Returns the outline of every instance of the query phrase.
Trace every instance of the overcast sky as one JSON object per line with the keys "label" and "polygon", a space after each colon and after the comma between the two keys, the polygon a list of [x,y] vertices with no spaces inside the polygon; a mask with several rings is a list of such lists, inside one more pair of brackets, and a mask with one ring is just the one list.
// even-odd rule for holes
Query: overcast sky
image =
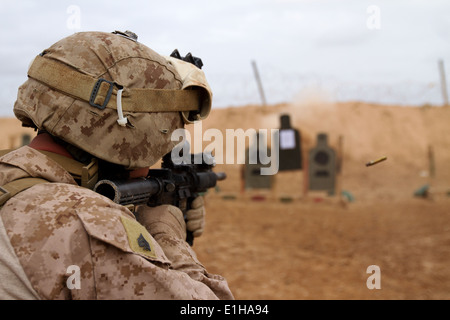
{"label": "overcast sky", "polygon": [[38,53],[60,39],[79,31],[99,31],[130,30],[138,34],[140,41],[161,54],[168,55],[177,47],[182,55],[188,52],[203,59],[205,73],[213,91],[215,108],[261,102],[251,64],[255,59],[260,73],[268,103],[286,102],[316,94],[332,100],[360,100],[374,102],[413,105],[442,103],[437,60],[443,59],[446,64],[446,74],[450,84],[450,0],[244,0],[218,0],[113,1],[46,1],[0,0],[0,116],[11,116],[18,86],[25,81],[28,64]]}

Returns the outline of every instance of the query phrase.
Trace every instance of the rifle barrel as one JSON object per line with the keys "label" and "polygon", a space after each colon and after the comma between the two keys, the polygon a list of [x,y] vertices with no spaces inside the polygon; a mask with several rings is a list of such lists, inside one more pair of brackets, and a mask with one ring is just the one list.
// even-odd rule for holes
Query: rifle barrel
{"label": "rifle barrel", "polygon": [[227,177],[225,172],[218,172],[217,174],[216,172],[217,180],[220,181],[227,179],[225,178]]}
{"label": "rifle barrel", "polygon": [[132,204],[143,204],[147,202],[150,197],[160,192],[162,186],[155,179],[136,178],[138,179],[122,180],[102,180],[97,183],[94,188],[94,191],[110,199],[116,203],[123,205]]}

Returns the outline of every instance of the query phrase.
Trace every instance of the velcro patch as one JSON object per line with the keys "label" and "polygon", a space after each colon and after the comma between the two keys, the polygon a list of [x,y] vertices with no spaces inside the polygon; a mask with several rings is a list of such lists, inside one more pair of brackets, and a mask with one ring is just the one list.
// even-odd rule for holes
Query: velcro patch
{"label": "velcro patch", "polygon": [[156,258],[156,253],[153,246],[152,241],[152,237],[148,232],[145,227],[140,224],[135,220],[121,216],[122,223],[124,227],[127,234],[130,247],[132,251],[141,254],[150,258]]}

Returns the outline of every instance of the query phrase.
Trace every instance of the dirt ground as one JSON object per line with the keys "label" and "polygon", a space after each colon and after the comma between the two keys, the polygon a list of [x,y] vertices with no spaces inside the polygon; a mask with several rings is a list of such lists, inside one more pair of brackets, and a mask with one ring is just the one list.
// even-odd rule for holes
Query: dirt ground
{"label": "dirt ground", "polygon": [[[210,271],[225,276],[237,299],[450,299],[450,198],[447,193],[450,189],[450,109],[437,108],[415,108],[371,105],[359,103],[334,104],[314,102],[275,106],[268,112],[254,105],[243,109],[215,110],[210,119],[210,127],[224,127],[245,128],[256,127],[277,128],[279,114],[290,113],[293,126],[301,131],[305,154],[314,144],[317,132],[328,132],[330,145],[337,149],[338,136],[343,136],[342,169],[338,176],[337,193],[348,191],[353,197],[353,203],[345,197],[306,192],[304,171],[280,172],[274,177],[275,181],[271,190],[242,190],[239,165],[218,165],[216,170],[227,172],[227,180],[219,182],[221,192],[210,192],[207,196],[207,226],[204,235],[196,241],[195,248],[201,260]],[[381,289],[368,289],[366,282],[373,272],[366,269],[372,265],[379,266]],[[430,186],[428,198],[415,197],[414,192],[426,184]],[[364,163],[386,155],[388,160],[367,168]],[[429,158],[430,145],[434,156]],[[281,199],[293,199],[288,202]]]}
{"label": "dirt ground", "polygon": [[[216,128],[224,133],[226,128],[279,128],[279,115],[288,113],[291,117],[291,124],[302,132],[303,159],[314,144],[318,132],[328,133],[330,146],[336,149],[342,161],[342,168],[338,175],[336,196],[332,197],[319,193],[307,192],[306,170],[277,173],[271,190],[243,190],[240,164],[218,164],[214,171],[225,171],[228,179],[219,182],[219,188],[206,194],[207,223],[205,233],[195,240],[194,247],[199,257],[210,273],[222,274],[226,278],[237,299],[299,300],[304,299],[450,299],[450,198],[447,194],[450,188],[450,109],[438,107],[414,107],[382,106],[357,102],[333,103],[318,99],[266,107],[247,106],[213,110],[209,118],[203,122],[203,129]],[[22,128],[13,119],[3,119],[0,123],[0,148],[17,147],[21,141]],[[367,272],[368,266],[379,266],[381,289],[367,289],[367,280],[372,274]],[[414,191],[428,183],[430,192],[427,198],[414,197]],[[367,168],[364,163],[386,155],[388,160]],[[341,191],[352,195],[354,200],[341,196]],[[338,149],[339,136],[343,142],[343,149]]]}
{"label": "dirt ground", "polygon": [[[271,201],[253,202],[247,199],[225,200],[213,194],[207,200],[208,219],[206,233],[195,241],[194,246],[200,259],[210,272],[225,276],[237,299],[295,300],[300,299],[450,299],[449,247],[450,243],[450,200],[434,201],[415,199],[404,201],[373,204],[360,204],[354,203],[344,206],[331,202],[316,202],[312,200],[299,200],[292,203],[278,203]],[[381,289],[368,289],[366,281],[373,273],[367,273],[367,268],[372,265],[379,265]]]}

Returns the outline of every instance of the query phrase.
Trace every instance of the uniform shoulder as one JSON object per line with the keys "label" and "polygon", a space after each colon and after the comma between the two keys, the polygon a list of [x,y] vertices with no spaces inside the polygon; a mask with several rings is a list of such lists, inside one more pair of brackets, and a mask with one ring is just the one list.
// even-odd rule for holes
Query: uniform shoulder
{"label": "uniform shoulder", "polygon": [[[131,224],[135,229],[141,227],[129,210],[105,197],[89,189],[73,185],[61,183],[43,183],[32,187],[8,200],[0,212],[12,244],[18,252],[40,251],[48,243],[61,244],[76,243],[81,238],[90,237],[113,246],[124,252],[137,253],[130,247],[130,235],[128,231]],[[140,231],[149,243],[155,243],[155,251],[149,256],[142,254],[145,258],[164,263],[169,263],[162,250],[156,243],[149,233],[144,229]]]}

